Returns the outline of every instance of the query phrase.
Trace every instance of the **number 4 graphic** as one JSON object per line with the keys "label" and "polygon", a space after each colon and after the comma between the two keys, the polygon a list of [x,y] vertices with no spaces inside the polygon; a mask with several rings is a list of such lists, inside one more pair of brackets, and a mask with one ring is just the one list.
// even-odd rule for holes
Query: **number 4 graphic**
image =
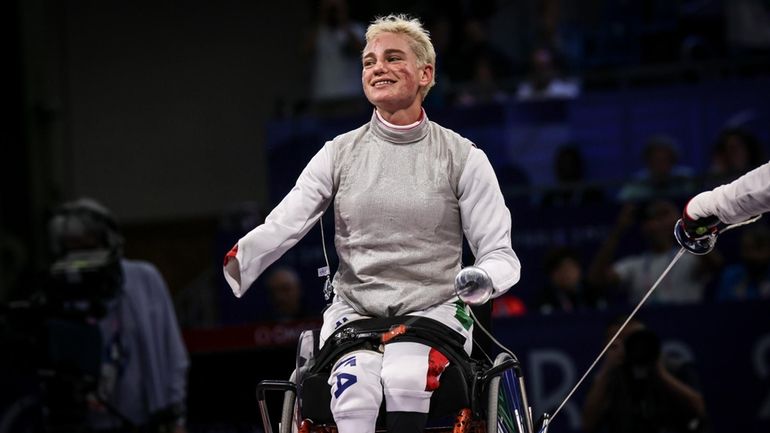
{"label": "number 4 graphic", "polygon": [[357,378],[355,375],[347,373],[338,373],[336,376],[336,384],[337,388],[334,393],[335,398],[339,398],[340,395],[349,387],[357,382]]}

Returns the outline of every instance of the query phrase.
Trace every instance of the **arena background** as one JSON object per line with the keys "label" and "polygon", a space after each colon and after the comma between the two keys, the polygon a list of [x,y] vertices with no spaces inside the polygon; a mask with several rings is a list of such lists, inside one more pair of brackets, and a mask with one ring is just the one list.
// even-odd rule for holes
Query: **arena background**
{"label": "arena background", "polygon": [[[247,0],[166,2],[19,0],[2,5],[6,55],[6,125],[0,153],[1,301],[20,298],[31,291],[48,260],[45,220],[57,203],[80,196],[95,197],[115,212],[126,237],[126,256],[154,262],[169,283],[192,358],[188,399],[190,431],[254,431],[259,428],[253,389],[260,378],[284,378],[293,366],[293,338],[301,328],[316,326],[323,301],[315,273],[323,259],[317,227],[279,263],[300,271],[308,317],[289,323],[264,322],[270,306],[261,281],[241,301],[233,298],[220,274],[221,257],[238,237],[260,221],[291,187],[301,169],[325,141],[366,121],[372,112],[361,94],[329,100],[313,99],[314,60],[307,43],[318,23],[320,1],[261,2]],[[568,1],[503,0],[438,2],[426,1],[349,2],[350,19],[364,24],[377,14],[405,11],[423,17],[430,28],[446,32],[447,46],[439,50],[439,84],[426,101],[427,116],[473,140],[492,159],[513,218],[513,246],[523,263],[522,282],[511,290],[514,313],[494,320],[495,333],[523,359],[537,413],[555,406],[599,351],[604,327],[612,317],[629,312],[628,306],[614,304],[602,310],[541,315],[536,307],[539,289],[546,283],[544,256],[553,245],[568,245],[581,253],[586,266],[612,228],[622,205],[616,198],[623,185],[643,166],[641,154],[649,137],[663,133],[677,143],[681,165],[690,166],[703,186],[711,166],[713,148],[721,130],[737,125],[757,137],[765,162],[770,154],[770,8],[765,1]],[[714,431],[767,431],[770,426],[770,305],[768,300],[722,304],[707,296],[700,304],[646,307],[642,316],[672,349],[696,364]],[[542,206],[543,194],[556,184],[551,162],[557,149],[569,142],[584,154],[585,183],[602,191],[602,202],[556,208]],[[579,95],[530,101],[517,97],[518,87],[530,77],[529,54],[543,42],[558,46],[560,74],[579,84]],[[463,80],[464,44],[477,28],[480,23],[489,52],[501,59],[491,81]],[[551,431],[580,431],[579,415],[586,384]],[[720,250],[728,264],[739,261],[739,233],[720,238]],[[639,252],[644,241],[633,228],[624,238],[620,254]],[[740,6],[754,11],[754,20],[740,21]],[[327,241],[334,228],[326,217]],[[18,396],[3,395],[0,404]],[[680,206],[688,196],[674,198]]]}

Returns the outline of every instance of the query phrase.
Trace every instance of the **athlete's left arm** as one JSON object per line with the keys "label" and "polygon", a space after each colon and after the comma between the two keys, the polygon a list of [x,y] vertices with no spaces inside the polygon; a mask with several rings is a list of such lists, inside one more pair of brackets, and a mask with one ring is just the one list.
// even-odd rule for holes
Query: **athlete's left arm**
{"label": "athlete's left arm", "polygon": [[458,194],[463,230],[476,260],[475,266],[484,269],[491,279],[495,290],[493,297],[499,296],[520,280],[520,263],[511,245],[511,215],[505,204],[498,182],[492,167],[484,152],[474,147],[469,154],[459,181]]}

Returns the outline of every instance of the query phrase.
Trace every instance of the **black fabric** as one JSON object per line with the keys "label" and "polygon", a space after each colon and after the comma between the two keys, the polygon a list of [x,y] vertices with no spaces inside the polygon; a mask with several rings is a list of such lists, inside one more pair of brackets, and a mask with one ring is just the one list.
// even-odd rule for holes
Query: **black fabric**
{"label": "black fabric", "polygon": [[299,402],[303,418],[311,419],[316,424],[326,424],[334,422],[330,408],[331,398],[331,388],[327,382],[329,375],[328,373],[316,373],[307,375],[302,381],[299,391]]}
{"label": "black fabric", "polygon": [[351,322],[340,327],[328,339],[319,352],[315,363],[310,372],[311,374],[324,371],[329,372],[333,364],[343,355],[355,350],[378,350],[380,343],[380,336],[396,325],[407,324],[407,333],[394,338],[391,342],[402,341],[408,341],[417,342],[428,345],[437,349],[448,358],[450,362],[460,365],[467,364],[470,360],[464,349],[464,338],[438,321],[429,318],[410,316],[396,316],[398,317],[363,319]]}
{"label": "black fabric", "polygon": [[[471,395],[471,387],[469,383],[469,379],[463,376],[463,369],[451,363],[440,377],[440,386],[434,392],[431,399],[429,413],[431,418],[448,417],[456,415],[461,408],[470,408],[475,402]],[[328,383],[328,373],[309,374],[302,382],[299,394],[302,417],[311,419],[317,424],[326,424],[334,421],[330,410],[331,396],[331,388]]]}
{"label": "black fabric", "polygon": [[431,398],[430,418],[453,416],[461,409],[470,407],[476,412],[478,402],[472,396],[475,380],[477,373],[487,367],[472,359],[464,352],[464,338],[441,323],[432,319],[412,316],[367,319],[351,322],[339,328],[327,341],[318,354],[314,365],[302,381],[299,388],[300,405],[303,418],[311,418],[316,425],[331,423],[333,419],[330,409],[331,389],[327,382],[332,367],[336,361],[349,352],[362,349],[376,351],[379,347],[381,334],[390,330],[393,325],[407,324],[408,329],[406,334],[395,337],[392,341],[414,341],[434,347],[447,357],[450,364],[440,377],[440,385]]}
{"label": "black fabric", "polygon": [[471,392],[468,379],[463,374],[463,369],[454,364],[450,364],[443,373],[440,378],[440,385],[434,392],[431,398],[429,412],[432,418],[453,416],[457,414],[458,410],[464,408],[470,408],[473,404],[471,396]]}
{"label": "black fabric", "polygon": [[387,433],[423,433],[428,418],[428,414],[415,412],[387,412]]}

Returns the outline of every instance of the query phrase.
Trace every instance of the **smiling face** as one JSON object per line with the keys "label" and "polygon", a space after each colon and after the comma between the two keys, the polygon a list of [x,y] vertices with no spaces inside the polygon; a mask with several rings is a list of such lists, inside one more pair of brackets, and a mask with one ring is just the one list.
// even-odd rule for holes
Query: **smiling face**
{"label": "smiling face", "polygon": [[409,43],[408,37],[398,33],[383,32],[372,39],[364,49],[362,60],[363,64],[362,81],[364,92],[368,100],[381,111],[392,113],[401,110],[419,109],[422,103],[421,88],[431,84],[433,75],[433,65],[428,64],[420,66],[416,56]]}

